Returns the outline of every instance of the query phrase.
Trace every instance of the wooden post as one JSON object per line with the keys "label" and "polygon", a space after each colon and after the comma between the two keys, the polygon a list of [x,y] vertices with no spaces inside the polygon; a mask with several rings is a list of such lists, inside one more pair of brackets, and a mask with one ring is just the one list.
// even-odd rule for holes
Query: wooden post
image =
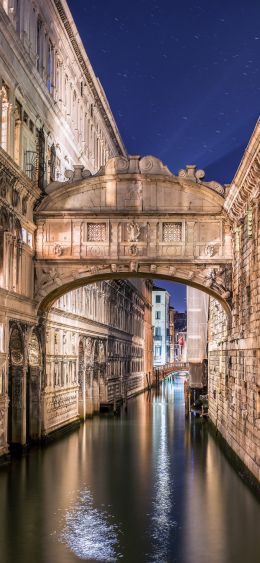
{"label": "wooden post", "polygon": [[116,384],[114,384],[114,391],[113,406],[113,411],[115,415],[116,413],[116,409],[117,411],[116,406],[116,394],[115,392]]}
{"label": "wooden post", "polygon": [[185,416],[187,417],[189,416],[190,408],[190,397],[189,384],[186,380],[184,383],[184,392],[185,410]]}

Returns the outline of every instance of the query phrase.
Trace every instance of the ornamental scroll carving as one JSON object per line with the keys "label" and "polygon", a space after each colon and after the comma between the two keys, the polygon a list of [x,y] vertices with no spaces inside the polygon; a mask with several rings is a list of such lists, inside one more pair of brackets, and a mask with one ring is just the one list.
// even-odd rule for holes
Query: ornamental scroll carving
{"label": "ornamental scroll carving", "polygon": [[232,280],[231,266],[226,266],[223,268],[211,268],[205,272],[205,285],[217,291],[218,292],[222,293],[223,297],[227,299],[230,297],[231,293],[231,278]]}
{"label": "ornamental scroll carving", "polygon": [[35,295],[40,294],[40,295],[44,293],[45,286],[46,286],[50,283],[52,283],[59,286],[62,282],[61,277],[62,279],[62,274],[58,272],[58,270],[54,268],[47,269],[43,268],[44,269],[38,269],[36,270],[36,274]]}

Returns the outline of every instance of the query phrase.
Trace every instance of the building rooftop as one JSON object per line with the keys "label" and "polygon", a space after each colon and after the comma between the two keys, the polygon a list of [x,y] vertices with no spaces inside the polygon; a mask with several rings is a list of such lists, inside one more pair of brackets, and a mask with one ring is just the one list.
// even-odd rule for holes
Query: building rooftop
{"label": "building rooftop", "polygon": [[158,291],[165,292],[167,291],[163,288],[157,286],[153,286],[152,291]]}

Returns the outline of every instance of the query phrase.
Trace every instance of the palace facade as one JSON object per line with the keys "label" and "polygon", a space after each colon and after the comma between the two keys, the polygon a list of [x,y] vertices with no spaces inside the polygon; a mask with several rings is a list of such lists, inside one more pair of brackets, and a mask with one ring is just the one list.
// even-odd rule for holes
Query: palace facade
{"label": "palace facade", "polygon": [[34,294],[34,274],[35,234],[34,208],[44,195],[45,186],[54,186],[85,169],[94,174],[113,156],[127,154],[103,89],[92,68],[79,36],[66,2],[55,0],[38,1],[22,0],[18,2],[3,0],[0,4],[0,205],[0,454],[8,453],[9,443],[22,445],[93,413],[110,403],[139,392],[146,384],[147,373],[152,371],[151,282],[139,280],[135,282],[113,281],[87,286],[68,293],[54,304],[47,318],[37,316]]}

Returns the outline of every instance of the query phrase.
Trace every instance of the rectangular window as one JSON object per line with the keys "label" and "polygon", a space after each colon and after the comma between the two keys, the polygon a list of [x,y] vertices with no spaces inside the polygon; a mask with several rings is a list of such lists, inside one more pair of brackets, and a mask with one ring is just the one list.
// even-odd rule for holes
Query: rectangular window
{"label": "rectangular window", "polygon": [[174,222],[170,223],[166,222],[168,223],[163,223],[163,242],[181,242],[182,240],[182,223],[180,222]]}
{"label": "rectangular window", "polygon": [[159,346],[155,346],[155,357],[157,358],[161,356],[161,347]]}
{"label": "rectangular window", "polygon": [[36,43],[37,63],[37,68],[38,72],[41,72],[42,60],[42,23],[40,19],[38,17],[37,24]]}
{"label": "rectangular window", "polygon": [[89,223],[87,226],[87,240],[91,242],[102,242],[106,240],[106,224],[104,223]]}
{"label": "rectangular window", "polygon": [[48,47],[48,60],[47,73],[48,71],[47,85],[49,93],[52,93],[53,91],[53,80],[54,60],[54,49],[52,44],[50,40],[49,42]]}
{"label": "rectangular window", "polygon": [[161,296],[160,295],[156,295],[156,303],[161,303]]}
{"label": "rectangular window", "polygon": [[161,328],[159,327],[155,327],[155,335],[157,336],[161,336]]}
{"label": "rectangular window", "polygon": [[157,319],[161,319],[161,312],[160,311],[156,311],[155,314],[155,318]]}

